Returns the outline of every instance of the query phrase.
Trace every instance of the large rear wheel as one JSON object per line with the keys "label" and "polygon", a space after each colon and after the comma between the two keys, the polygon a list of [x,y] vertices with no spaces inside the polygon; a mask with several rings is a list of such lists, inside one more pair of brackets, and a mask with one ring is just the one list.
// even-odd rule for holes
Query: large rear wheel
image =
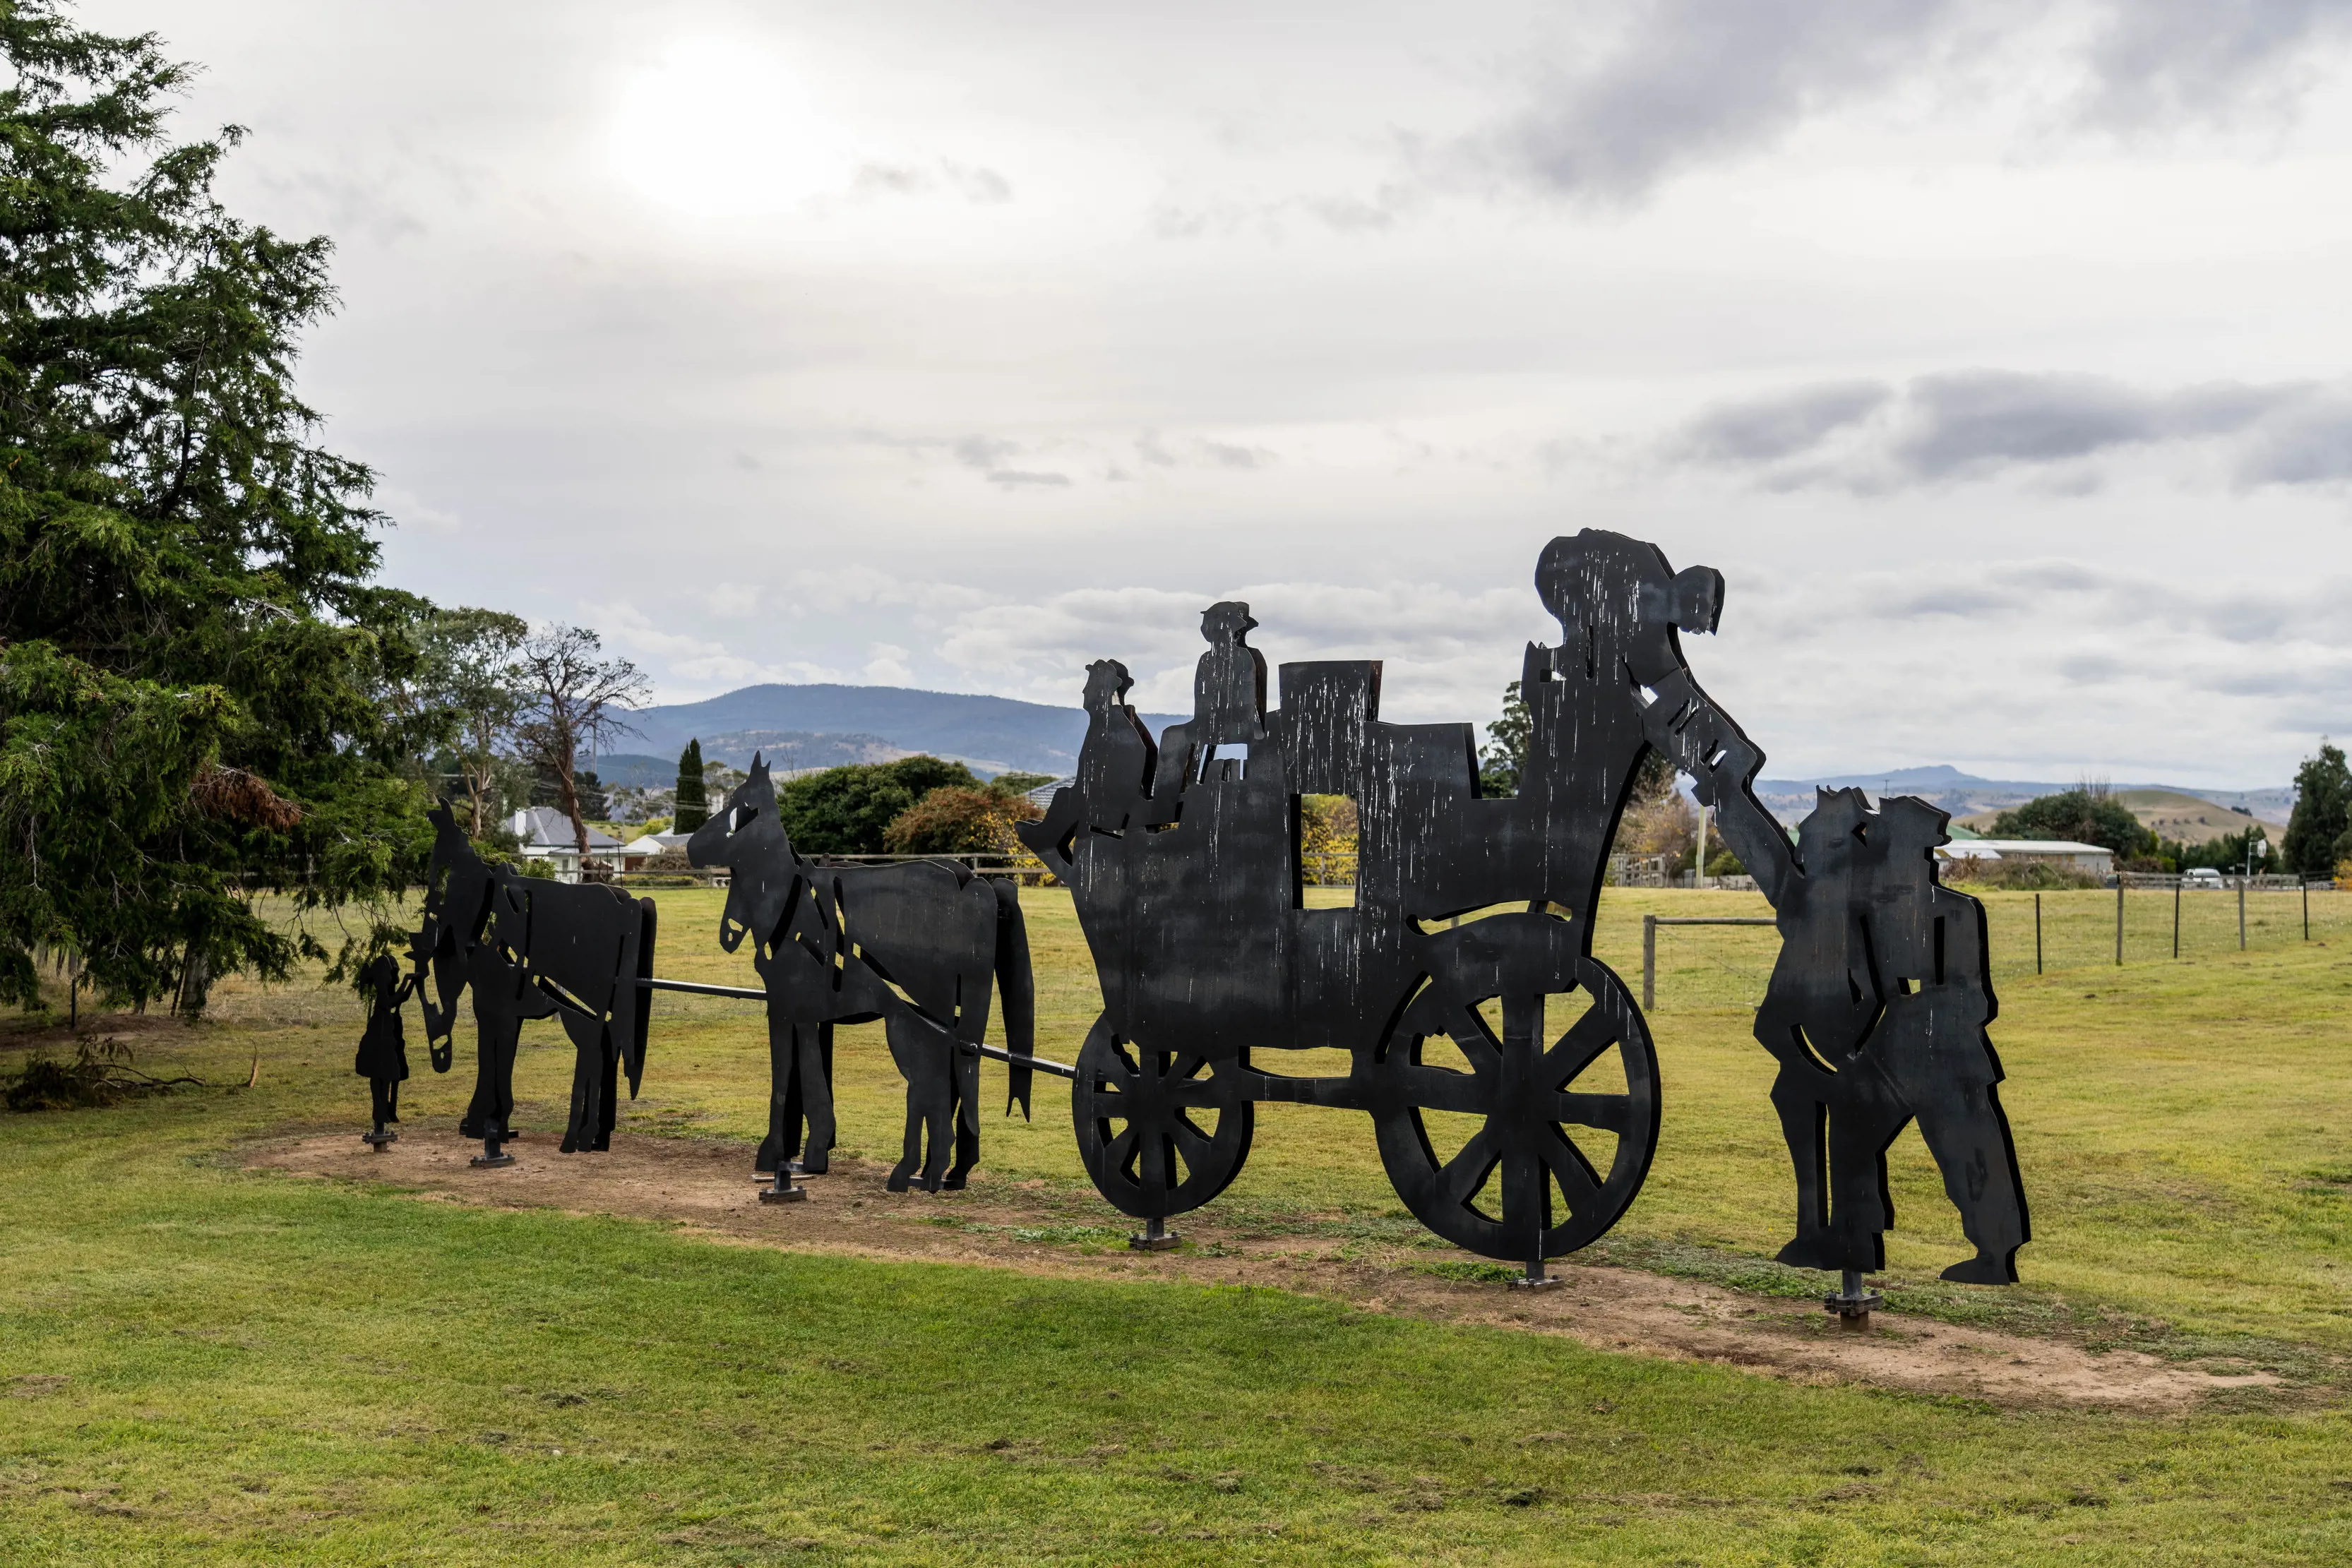
{"label": "large rear wheel", "polygon": [[1658,1065],[1646,1026],[1625,987],[1607,967],[1587,956],[1575,958],[1570,978],[1533,942],[1453,974],[1434,974],[1409,1003],[1373,1065],[1373,1117],[1383,1164],[1401,1199],[1427,1228],[1467,1249],[1498,1260],[1529,1263],[1575,1251],[1607,1232],[1638,1194],[1654,1153],[1659,1129]]}

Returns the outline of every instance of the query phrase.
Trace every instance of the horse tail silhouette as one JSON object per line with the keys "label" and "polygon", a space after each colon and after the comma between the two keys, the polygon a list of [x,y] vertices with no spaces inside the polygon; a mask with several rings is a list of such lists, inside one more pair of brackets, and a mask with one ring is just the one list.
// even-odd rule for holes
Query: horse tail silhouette
{"label": "horse tail silhouette", "polygon": [[[1007,1051],[1016,1058],[1034,1055],[1034,988],[1028,941],[1016,882],[1006,879],[991,881],[998,904],[994,970],[1002,1000]],[[1007,1115],[1017,1103],[1025,1120],[1030,1117],[1034,1069],[1017,1062],[1010,1067]]]}

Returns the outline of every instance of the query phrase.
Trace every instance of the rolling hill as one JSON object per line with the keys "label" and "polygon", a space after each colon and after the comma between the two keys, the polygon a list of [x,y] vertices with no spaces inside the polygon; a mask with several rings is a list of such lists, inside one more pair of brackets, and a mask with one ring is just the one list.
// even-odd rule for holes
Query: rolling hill
{"label": "rolling hill", "polygon": [[[1881,793],[1925,797],[1951,813],[1956,821],[1980,831],[1999,811],[2042,796],[2078,787],[2074,783],[1987,779],[1945,765],[1800,780],[1759,779],[1755,787],[1759,800],[1784,821],[1794,821],[1811,810],[1816,788],[1861,788],[1874,797]],[[2158,783],[2116,785],[2116,793],[2142,821],[2155,826],[2152,815],[2186,820],[2202,811],[2215,826],[2187,841],[2198,841],[2239,830],[2250,815],[2271,829],[2273,841],[2283,833],[2294,796],[2284,787],[2245,790],[2203,790]],[[2183,836],[2169,826],[2158,829],[2166,837]],[[2221,826],[2225,819],[2234,821],[2237,826]]]}
{"label": "rolling hill", "polygon": [[[1087,724],[1084,711],[982,695],[931,692],[888,686],[773,684],[748,686],[700,703],[655,706],[634,713],[627,755],[668,756],[666,783],[675,777],[675,758],[689,739],[700,738],[706,758],[746,766],[755,745],[772,750],[787,740],[807,750],[811,758],[794,767],[836,765],[818,755],[838,753],[840,761],[887,760],[885,755],[851,756],[857,747],[938,756],[964,762],[984,776],[1014,769],[1062,776],[1073,771]],[[1155,732],[1182,716],[1144,715]]]}
{"label": "rolling hill", "polygon": [[[2140,822],[2164,839],[2196,844],[2242,831],[2250,823],[2260,821],[2274,844],[2284,836],[2285,822],[2235,810],[2206,798],[2181,790],[2159,788],[2136,788],[2116,790],[2115,796]],[[1998,810],[1986,810],[1959,821],[1980,832],[1990,831]]]}

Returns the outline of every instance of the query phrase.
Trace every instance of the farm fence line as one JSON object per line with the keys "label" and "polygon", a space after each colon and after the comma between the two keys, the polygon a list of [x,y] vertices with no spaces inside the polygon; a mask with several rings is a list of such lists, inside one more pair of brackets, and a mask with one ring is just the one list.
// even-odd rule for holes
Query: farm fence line
{"label": "farm fence line", "polygon": [[[2352,944],[2352,889],[2285,878],[2233,878],[2204,888],[2175,879],[2135,878],[2115,887],[2037,893],[1973,892],[1986,908],[1989,949],[1994,984],[2046,974],[2220,957],[2243,951],[2275,950],[2305,942]],[[1705,904],[1677,905],[1677,914],[1643,916],[1637,952],[1622,921],[1613,942],[1603,929],[1603,958],[1629,970],[1639,963],[1644,1007],[1753,1007],[1761,1000],[1779,952],[1779,936],[1759,900],[1725,898],[1723,916],[1695,913]]]}

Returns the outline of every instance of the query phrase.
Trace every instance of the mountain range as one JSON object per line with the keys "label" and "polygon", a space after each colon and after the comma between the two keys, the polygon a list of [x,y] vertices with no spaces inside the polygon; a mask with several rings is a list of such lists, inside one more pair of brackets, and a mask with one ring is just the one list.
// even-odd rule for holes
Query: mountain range
{"label": "mountain range", "polygon": [[[653,706],[633,712],[624,750],[596,759],[604,783],[665,787],[675,781],[676,758],[689,739],[700,739],[705,759],[745,768],[758,750],[780,771],[798,771],[923,753],[964,762],[984,777],[1013,770],[1064,776],[1073,772],[1087,723],[1084,710],[983,695],[935,692],[889,686],[763,684],[699,702]],[[2073,782],[1992,779],[1940,765],[1803,779],[1760,779],[1755,787],[1760,800],[1786,821],[1810,812],[1819,788],[1861,788],[1872,793],[1923,796],[1958,818],[2003,809],[2076,786]],[[2279,826],[2292,810],[2293,790],[2284,788],[2226,791],[2143,781],[2113,785],[2116,791],[2153,790],[2198,800]],[[1148,714],[1140,716],[1155,733],[1188,716]]]}
{"label": "mountain range", "polygon": [[[704,759],[745,768],[756,748],[767,752],[772,767],[786,767],[777,753],[788,748],[795,768],[831,766],[920,753],[962,761],[984,777],[1013,770],[1063,776],[1073,773],[1087,726],[1085,711],[989,695],[933,692],[887,686],[771,684],[749,686],[702,702],[653,706],[633,712],[624,750],[598,760],[599,776],[608,784],[637,781],[619,775],[660,763],[648,785],[674,782],[677,756],[690,739],[701,739]],[[1188,716],[1143,715],[1155,732]]]}

